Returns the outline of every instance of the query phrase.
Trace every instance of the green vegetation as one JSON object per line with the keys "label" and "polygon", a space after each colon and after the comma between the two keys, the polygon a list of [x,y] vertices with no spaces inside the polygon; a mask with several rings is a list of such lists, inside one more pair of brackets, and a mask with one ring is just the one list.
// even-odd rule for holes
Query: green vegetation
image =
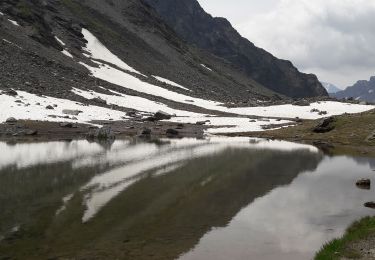
{"label": "green vegetation", "polygon": [[331,260],[340,259],[344,257],[351,259],[357,259],[361,257],[361,253],[351,246],[353,244],[365,239],[371,235],[375,235],[375,217],[368,217],[356,222],[348,229],[346,233],[342,238],[334,240],[327,244],[319,251],[315,257],[315,260]]}
{"label": "green vegetation", "polygon": [[294,127],[284,128],[276,130],[271,130],[262,132],[242,133],[241,136],[249,136],[263,138],[271,138],[312,144],[316,142],[323,142],[335,147],[328,152],[334,155],[338,155],[371,156],[375,156],[375,138],[367,138],[375,132],[375,109],[367,112],[356,114],[345,114],[340,116],[336,116],[334,124],[335,129],[326,133],[315,133],[311,130],[317,125],[320,120],[304,120],[304,122]]}

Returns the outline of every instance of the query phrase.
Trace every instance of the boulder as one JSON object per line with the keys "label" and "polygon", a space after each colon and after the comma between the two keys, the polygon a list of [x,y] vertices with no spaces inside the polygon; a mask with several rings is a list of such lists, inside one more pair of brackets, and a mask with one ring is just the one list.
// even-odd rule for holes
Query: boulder
{"label": "boulder", "polygon": [[318,123],[318,125],[313,128],[313,132],[318,133],[324,133],[332,131],[335,127],[334,125],[335,119],[334,117],[330,117],[322,120]]}
{"label": "boulder", "polygon": [[104,127],[97,129],[91,129],[89,133],[87,134],[87,138],[90,139],[95,139],[104,140],[115,139],[115,135],[111,128],[107,126],[104,126]]}
{"label": "boulder", "polygon": [[63,111],[62,109],[62,113],[68,115],[77,116],[81,113],[83,112],[79,110],[64,109]]}
{"label": "boulder", "polygon": [[45,107],[47,108],[45,109],[52,110],[55,108],[53,106],[49,105]]}
{"label": "boulder", "polygon": [[16,119],[13,117],[8,117],[10,118],[6,119],[6,123],[11,124],[17,123],[17,119]]}
{"label": "boulder", "polygon": [[157,112],[152,116],[145,119],[145,121],[150,121],[152,122],[164,120],[168,120],[172,118],[172,116],[171,115],[167,113],[162,111],[159,111]]}
{"label": "boulder", "polygon": [[172,118],[172,116],[171,115],[167,113],[162,111],[159,111],[155,113],[153,117],[154,117],[156,121],[164,120],[168,120]]}

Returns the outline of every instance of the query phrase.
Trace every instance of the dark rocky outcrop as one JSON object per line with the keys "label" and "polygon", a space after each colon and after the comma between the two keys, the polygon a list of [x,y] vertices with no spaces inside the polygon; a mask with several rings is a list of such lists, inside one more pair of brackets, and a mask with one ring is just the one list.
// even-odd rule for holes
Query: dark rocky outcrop
{"label": "dark rocky outcrop", "polygon": [[363,80],[361,80],[356,83],[352,86],[346,88],[345,90],[337,92],[338,93],[331,94],[331,96],[342,99],[346,98],[347,99],[357,100],[370,102],[374,103],[375,101],[375,76],[371,77],[369,81]]}
{"label": "dark rocky outcrop", "polygon": [[212,53],[228,61],[245,72],[251,78],[272,90],[290,97],[303,97],[326,96],[327,92],[320,83],[315,75],[302,73],[297,70],[290,61],[278,59],[269,53],[262,49],[257,47],[248,40],[244,38],[231,26],[230,22],[223,18],[214,18],[205,12],[196,0],[145,0],[150,6],[154,7],[167,24],[173,28],[179,35],[188,42]]}
{"label": "dark rocky outcrop", "polygon": [[334,117],[330,117],[321,120],[315,128],[314,126],[313,132],[318,133],[326,133],[332,131],[335,127],[334,125],[335,119]]}

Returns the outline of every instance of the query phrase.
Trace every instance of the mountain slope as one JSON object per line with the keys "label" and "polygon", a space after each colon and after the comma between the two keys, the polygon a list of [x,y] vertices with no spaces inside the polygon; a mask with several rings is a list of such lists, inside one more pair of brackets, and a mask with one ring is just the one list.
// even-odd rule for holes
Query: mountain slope
{"label": "mountain slope", "polygon": [[358,81],[358,82],[342,91],[336,93],[332,96],[339,98],[352,98],[363,101],[371,102],[375,102],[375,77],[371,77],[369,81],[363,80]]}
{"label": "mountain slope", "polygon": [[[158,16],[152,9],[141,1],[129,0],[123,1],[115,0],[107,1],[91,0],[85,1],[69,0],[57,1],[53,0],[43,1],[5,0],[0,3],[0,10],[11,18],[17,21],[21,26],[14,28],[10,25],[2,28],[2,33],[19,39],[15,40],[25,50],[34,45],[33,51],[48,60],[53,60],[62,66],[73,67],[79,71],[87,71],[82,66],[78,66],[77,62],[88,60],[82,54],[85,41],[81,32],[84,27],[90,31],[107,47],[117,56],[146,76],[139,79],[147,82],[168,88],[181,93],[188,93],[182,89],[158,80],[151,76],[158,76],[190,89],[189,94],[193,96],[224,102],[230,102],[246,104],[260,100],[279,99],[283,97],[269,90],[240,72],[230,64],[208,53],[189,46],[176,35]],[[63,49],[74,56],[75,65],[71,60],[54,57]],[[22,84],[15,84],[15,88],[25,88]],[[42,76],[42,72],[34,74],[38,77]],[[43,46],[38,51],[38,43]],[[27,71],[27,69],[19,67],[19,70]],[[23,66],[22,62],[16,66]],[[55,39],[56,35],[61,42]],[[17,33],[13,33],[15,29]]]}
{"label": "mountain slope", "polygon": [[182,37],[188,42],[208,51],[230,62],[242,70],[253,79],[270,89],[279,93],[292,97],[302,97],[325,96],[328,94],[318,80],[315,75],[300,73],[289,61],[277,59],[266,51],[257,47],[238,33],[225,18],[214,18],[205,12],[196,0],[144,0],[158,11],[165,21]]}

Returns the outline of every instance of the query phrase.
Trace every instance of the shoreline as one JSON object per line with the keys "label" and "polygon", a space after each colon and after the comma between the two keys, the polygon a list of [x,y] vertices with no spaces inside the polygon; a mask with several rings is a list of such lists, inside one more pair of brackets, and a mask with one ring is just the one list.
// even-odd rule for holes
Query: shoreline
{"label": "shoreline", "polygon": [[[66,123],[25,120],[17,120],[16,122],[0,124],[0,141],[13,142],[68,141],[79,139],[86,139],[89,133],[98,129],[98,125],[105,127],[109,126],[117,139],[133,137],[154,138],[182,138],[186,137],[195,138],[203,138],[206,130],[209,126],[197,124],[187,124],[159,121],[152,122],[135,120],[123,121],[95,121],[90,124]],[[324,119],[312,120],[300,120],[295,126],[259,132],[216,134],[216,136],[239,137],[259,138],[275,140],[281,140],[313,145],[328,155],[344,155],[364,157],[375,157],[375,109],[357,114],[346,114],[334,117],[333,129],[324,133],[317,133],[312,130]],[[325,245],[315,256],[316,260],[333,259],[347,259],[354,256],[358,259],[374,259],[365,257],[371,256],[375,258],[375,249],[370,248],[375,239],[375,210],[374,215],[354,223],[342,238],[338,238]],[[113,137],[105,140],[113,140]]]}

